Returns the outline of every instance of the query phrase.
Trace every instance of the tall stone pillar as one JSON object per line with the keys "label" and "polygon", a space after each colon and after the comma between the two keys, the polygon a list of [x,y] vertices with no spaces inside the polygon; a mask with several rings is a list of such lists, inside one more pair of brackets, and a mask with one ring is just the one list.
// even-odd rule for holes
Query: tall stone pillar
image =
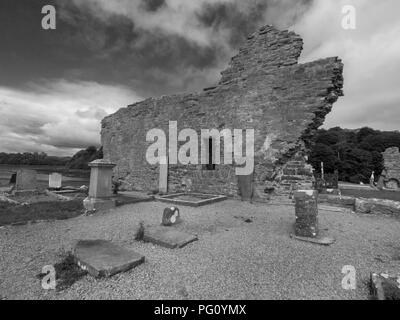
{"label": "tall stone pillar", "polygon": [[167,194],[168,192],[168,157],[163,157],[160,162],[159,171],[159,193],[162,194]]}
{"label": "tall stone pillar", "polygon": [[101,159],[88,163],[91,170],[89,192],[89,197],[84,200],[84,206],[86,210],[90,211],[94,211],[107,210],[112,208],[116,206],[116,201],[113,197],[112,188],[112,180],[114,164],[105,160]]}
{"label": "tall stone pillar", "polygon": [[304,237],[315,238],[318,236],[318,191],[314,190],[299,190],[294,193],[295,203],[295,213],[296,217],[295,230],[295,235],[300,237]]}

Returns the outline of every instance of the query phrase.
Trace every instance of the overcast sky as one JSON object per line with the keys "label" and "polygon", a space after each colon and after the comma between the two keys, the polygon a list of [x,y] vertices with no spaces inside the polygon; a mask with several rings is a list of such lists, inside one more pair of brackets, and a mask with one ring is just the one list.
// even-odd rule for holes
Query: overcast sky
{"label": "overcast sky", "polygon": [[[340,98],[325,123],[326,128],[337,126],[352,128],[367,126],[383,130],[400,130],[400,10],[400,0],[126,0],[0,0],[0,152],[23,152],[43,151],[53,155],[71,155],[79,149],[99,144],[100,119],[126,105],[151,96],[196,91],[214,84],[219,80],[219,72],[226,68],[229,59],[243,42],[246,35],[263,25],[270,24],[282,29],[288,28],[300,34],[305,42],[301,63],[331,56],[339,56],[345,63],[345,97]],[[57,30],[42,30],[42,6],[52,4],[57,10]],[[356,30],[344,30],[341,25],[343,5],[355,5],[357,15]]]}

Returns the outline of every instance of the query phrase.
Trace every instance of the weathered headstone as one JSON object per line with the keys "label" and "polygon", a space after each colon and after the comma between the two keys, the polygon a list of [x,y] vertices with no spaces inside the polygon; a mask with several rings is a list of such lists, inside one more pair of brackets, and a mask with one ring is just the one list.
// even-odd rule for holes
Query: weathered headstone
{"label": "weathered headstone", "polygon": [[12,173],[9,183],[11,185],[15,185],[16,183],[17,177],[17,173]]}
{"label": "weathered headstone", "polygon": [[33,190],[37,189],[37,173],[35,170],[21,169],[17,171],[16,184],[15,189],[19,191],[20,190]]}
{"label": "weathered headstone", "polygon": [[378,182],[377,186],[379,190],[383,190],[385,187],[386,174],[386,170],[383,170],[378,180]]}
{"label": "weathered headstone", "polygon": [[141,264],[145,261],[145,257],[131,250],[126,249],[104,240],[80,240],[77,244],[74,250],[74,256],[77,263],[81,268],[88,271],[91,276],[98,277],[110,277],[118,273],[127,271]]}
{"label": "weathered headstone", "polygon": [[305,237],[316,238],[318,235],[318,192],[314,190],[299,190],[294,193],[295,203],[295,213],[296,217],[295,230],[295,235],[301,237]]}
{"label": "weathered headstone", "polygon": [[148,242],[172,249],[178,248],[182,248],[190,243],[199,240],[196,236],[177,230],[162,226],[154,227],[146,228],[144,232],[143,241]]}
{"label": "weathered headstone", "polygon": [[62,174],[57,173],[53,173],[49,175],[49,188],[52,189],[60,189],[62,186]]}
{"label": "weathered headstone", "polygon": [[162,220],[162,225],[165,226],[172,226],[179,223],[180,221],[180,212],[178,208],[176,207],[170,207],[172,208],[168,208],[164,209]]}
{"label": "weathered headstone", "polygon": [[112,186],[112,179],[114,164],[105,160],[101,159],[89,163],[89,167],[91,168],[89,195],[83,202],[84,206],[87,211],[97,211],[110,209],[116,207],[116,201],[113,197]]}

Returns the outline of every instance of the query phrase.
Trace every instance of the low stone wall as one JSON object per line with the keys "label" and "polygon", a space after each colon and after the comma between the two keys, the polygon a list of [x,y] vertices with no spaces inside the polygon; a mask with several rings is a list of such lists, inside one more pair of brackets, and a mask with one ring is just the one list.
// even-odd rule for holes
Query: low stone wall
{"label": "low stone wall", "polygon": [[393,201],[389,200],[377,199],[371,199],[357,198],[355,202],[355,209],[357,213],[370,214],[381,214],[395,217],[400,219],[400,202]]}
{"label": "low stone wall", "polygon": [[356,199],[352,197],[342,197],[335,195],[323,194],[319,194],[319,199],[318,197],[319,203],[321,203],[328,204],[334,206],[342,207],[350,209],[354,211],[355,209],[355,205]]}

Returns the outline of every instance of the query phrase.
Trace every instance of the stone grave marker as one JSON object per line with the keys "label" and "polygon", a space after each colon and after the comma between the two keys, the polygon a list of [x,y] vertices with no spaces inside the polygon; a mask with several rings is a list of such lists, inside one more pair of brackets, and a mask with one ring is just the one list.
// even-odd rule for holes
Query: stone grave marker
{"label": "stone grave marker", "polygon": [[37,189],[37,173],[35,170],[21,169],[17,171],[16,184],[15,190],[33,190]]}
{"label": "stone grave marker", "polygon": [[17,173],[12,173],[11,177],[10,178],[9,184],[11,185],[15,185],[16,183],[17,177]]}
{"label": "stone grave marker", "polygon": [[145,228],[144,234],[143,241],[148,242],[172,249],[181,248],[199,239],[196,236],[174,229],[167,227],[161,226],[156,227]]}
{"label": "stone grave marker", "polygon": [[112,187],[112,183],[113,169],[116,165],[106,160],[100,159],[89,163],[89,167],[91,168],[89,195],[83,202],[84,208],[88,211],[102,211],[111,209],[116,206],[116,200],[113,196]]}
{"label": "stone grave marker", "polygon": [[315,238],[318,236],[318,192],[314,190],[305,190],[301,191],[297,191],[294,193],[295,203],[295,212],[296,216],[295,231],[295,235],[300,237],[304,237]]}
{"label": "stone grave marker", "polygon": [[76,245],[74,251],[74,256],[77,263],[83,270],[87,270],[89,274],[95,277],[110,277],[118,273],[125,272],[145,262],[145,258],[143,255],[116,245],[111,242],[103,240],[81,240]]}
{"label": "stone grave marker", "polygon": [[177,224],[181,222],[180,216],[180,212],[178,208],[176,207],[170,207],[172,208],[168,208],[164,209],[162,220],[162,225],[165,226],[172,226]]}
{"label": "stone grave marker", "polygon": [[295,234],[290,237],[298,240],[320,245],[329,246],[335,243],[337,241],[333,238],[328,236],[322,236],[319,231],[318,220],[318,191],[314,190],[299,190],[294,193],[295,203],[295,211],[296,217],[295,230]]}
{"label": "stone grave marker", "polygon": [[49,175],[49,188],[52,189],[60,189],[62,186],[62,174],[57,173],[53,173]]}

